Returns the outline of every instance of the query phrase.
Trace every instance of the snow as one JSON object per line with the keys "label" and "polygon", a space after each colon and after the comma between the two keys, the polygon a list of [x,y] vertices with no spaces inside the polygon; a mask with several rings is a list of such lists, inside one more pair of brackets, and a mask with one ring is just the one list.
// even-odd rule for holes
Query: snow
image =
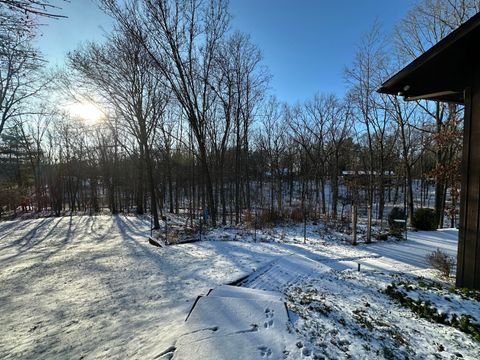
{"label": "snow", "polygon": [[344,271],[325,274],[320,278],[312,278],[298,283],[288,289],[289,299],[287,303],[290,309],[298,314],[299,318],[295,326],[303,340],[303,344],[320,358],[342,358],[348,355],[358,359],[409,358],[455,358],[456,354],[462,354],[463,358],[473,359],[478,358],[479,352],[477,342],[457,330],[419,318],[408,310],[391,301],[386,295],[379,293],[382,288],[381,283],[386,284],[391,281],[390,275],[375,271],[367,272]]}
{"label": "snow", "polygon": [[407,241],[400,241],[395,244],[388,242],[378,242],[374,244],[360,246],[371,252],[382,256],[382,257],[420,268],[427,268],[429,267],[425,260],[425,256],[437,248],[455,258],[457,253],[458,230],[454,229],[442,229],[437,231],[412,231],[408,232]]}
{"label": "snow", "polygon": [[209,292],[208,296],[237,298],[252,299],[268,300],[277,301],[284,301],[282,293],[270,291],[262,291],[260,292],[251,288],[239,287],[235,286],[223,285],[216,288]]}
{"label": "snow", "polygon": [[420,300],[424,303],[428,302],[435,305],[439,313],[447,314],[449,319],[454,315],[458,317],[462,314],[469,314],[473,323],[480,324],[480,302],[470,299],[466,299],[458,294],[440,289],[416,287],[416,286],[409,284],[408,286],[402,285],[398,286],[399,290],[405,293],[410,298],[414,300]]}
{"label": "snow", "polygon": [[[215,354],[214,358],[360,358],[455,358],[480,359],[479,344],[470,336],[454,328],[422,319],[387,296],[383,290],[394,281],[407,280],[414,285],[409,295],[434,302],[440,311],[468,314],[479,320],[480,303],[448,293],[448,284],[425,263],[425,254],[439,248],[455,257],[457,231],[408,232],[408,240],[379,242],[351,247],[345,234],[320,232],[317,226],[308,225],[305,244],[302,227],[296,225],[258,230],[256,242],[252,230],[225,228],[206,232],[204,241],[161,248],[148,245],[149,218],[118,216],[80,216],[0,222],[0,329],[0,359],[75,358],[169,358],[180,359],[205,358],[204,354]],[[434,280],[447,287],[443,290],[420,289],[419,278]],[[237,287],[224,285],[243,279]]]}
{"label": "snow", "polygon": [[147,238],[149,222],[133,217],[86,216],[82,217],[49,218],[24,221],[0,222],[0,262],[2,269],[0,276],[0,329],[0,358],[68,358],[73,354],[79,358],[139,358],[152,357],[169,345],[176,336],[177,324],[183,322],[193,302],[197,296],[220,284],[231,282],[252,272],[253,268],[270,261],[283,251],[270,244],[252,244],[237,242],[204,242],[161,249],[149,245]]}
{"label": "snow", "polygon": [[225,295],[231,296],[219,296],[219,292],[212,292],[207,296],[199,299],[186,323],[187,332],[177,340],[173,359],[205,359],[210,358],[219,359],[249,359],[267,355],[273,358],[281,358],[284,353],[287,337],[293,344],[295,337],[288,332],[287,327],[289,320],[284,302],[277,299],[282,295],[255,290],[237,292],[232,289],[226,289]]}

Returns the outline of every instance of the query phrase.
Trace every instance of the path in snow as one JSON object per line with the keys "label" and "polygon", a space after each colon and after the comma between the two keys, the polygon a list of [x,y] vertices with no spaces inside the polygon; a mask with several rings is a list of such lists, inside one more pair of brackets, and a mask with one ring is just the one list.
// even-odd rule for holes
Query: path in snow
{"label": "path in snow", "polygon": [[457,254],[458,234],[458,230],[454,229],[443,229],[436,231],[409,231],[407,235],[407,240],[394,243],[390,242],[377,242],[373,244],[363,245],[359,246],[360,249],[364,249],[377,254],[388,260],[391,260],[424,269],[432,267],[426,263],[425,256],[438,248],[456,259]]}

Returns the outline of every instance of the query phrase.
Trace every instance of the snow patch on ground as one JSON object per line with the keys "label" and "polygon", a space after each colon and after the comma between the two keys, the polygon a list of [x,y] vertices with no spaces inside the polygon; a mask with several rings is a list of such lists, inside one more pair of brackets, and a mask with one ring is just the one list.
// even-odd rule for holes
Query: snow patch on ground
{"label": "snow patch on ground", "polygon": [[159,249],[148,244],[149,221],[133,217],[115,216],[47,218],[24,221],[0,222],[0,262],[2,269],[0,276],[0,310],[0,359],[70,358],[74,355],[79,358],[146,358],[155,356],[176,338],[178,324],[184,321],[193,302],[197,296],[220,284],[231,282],[246,275],[285,251],[270,244],[253,244],[238,242],[204,242]]}
{"label": "snow patch on ground", "polygon": [[[287,329],[296,339],[281,339],[289,350],[281,356],[293,359],[300,358],[457,358],[480,359],[479,343],[455,328],[421,319],[409,309],[401,306],[383,292],[390,283],[405,280],[418,281],[419,276],[441,282],[448,289],[449,284],[426,264],[424,255],[439,248],[455,256],[457,231],[409,232],[407,241],[390,241],[354,246],[349,245],[347,234],[326,234],[315,225],[308,225],[305,240],[302,226],[294,225],[261,230],[226,228],[210,231],[203,235],[206,241],[158,248],[148,244],[149,218],[118,216],[80,216],[0,222],[0,310],[0,359],[75,358],[150,358],[172,356],[176,352],[166,351],[187,338],[201,340],[210,330],[189,333],[185,320],[197,297],[211,293],[211,297],[234,298],[246,304],[249,299],[220,286],[250,275],[239,284],[246,288],[282,293],[289,307],[292,323]],[[259,332],[248,332],[237,345],[242,346],[242,340],[260,345],[252,347],[252,357],[267,358],[278,353],[279,345],[267,345],[268,330],[280,328],[265,326],[270,320],[257,318]],[[444,300],[446,293],[417,292],[438,305],[441,311],[470,313],[477,319],[478,303],[451,295],[453,301]],[[228,355],[234,350],[226,345],[232,334],[224,333],[208,345]],[[275,301],[267,296],[263,301]]]}

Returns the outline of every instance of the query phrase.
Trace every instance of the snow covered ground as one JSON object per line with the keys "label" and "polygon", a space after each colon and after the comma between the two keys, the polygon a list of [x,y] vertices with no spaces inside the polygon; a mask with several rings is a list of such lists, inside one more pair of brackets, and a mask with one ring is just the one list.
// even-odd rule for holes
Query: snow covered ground
{"label": "snow covered ground", "polygon": [[[258,231],[256,243],[252,231],[241,229],[221,229],[208,232],[206,241],[160,248],[148,245],[149,220],[134,217],[116,216],[74,217],[0,222],[0,359],[77,358],[155,358],[177,342],[185,333],[184,321],[198,295],[205,295],[212,289],[254,273],[240,284],[245,287],[279,292],[284,295],[291,313],[294,350],[283,354],[286,358],[458,358],[480,358],[479,344],[470,336],[452,327],[431,322],[418,316],[382,292],[391,282],[406,278],[414,284],[420,277],[438,280],[438,273],[428,269],[423,256],[439,247],[453,255],[456,251],[456,234],[455,230],[409,233],[409,241],[389,241],[354,247],[331,236],[327,238],[309,226],[305,245],[300,227],[294,226]],[[479,302],[469,300],[467,310],[478,320],[480,312]],[[271,356],[266,347],[256,352],[259,358]],[[459,311],[465,303],[459,295],[454,310]],[[317,264],[299,267],[293,256],[302,259],[300,263]],[[442,309],[448,311],[449,302],[442,298]],[[359,262],[362,270],[357,272]]]}
{"label": "snow covered ground", "polygon": [[380,255],[383,257],[421,268],[427,268],[428,266],[425,261],[425,256],[437,248],[455,258],[457,253],[458,234],[458,230],[454,229],[443,229],[436,231],[414,231],[408,232],[407,241],[400,241],[396,243],[386,242],[378,242],[374,244],[361,246],[372,252]]}
{"label": "snow covered ground", "polygon": [[205,242],[160,249],[147,244],[148,223],[134,217],[85,216],[80,217],[49,218],[25,221],[0,222],[0,330],[0,359],[17,358],[27,359],[50,358],[151,358],[163,349],[162,343],[169,344],[169,338],[175,336],[175,328],[184,320],[195,298],[215,286],[244,276],[260,265],[266,263],[284,251],[273,244],[251,244],[239,242]]}

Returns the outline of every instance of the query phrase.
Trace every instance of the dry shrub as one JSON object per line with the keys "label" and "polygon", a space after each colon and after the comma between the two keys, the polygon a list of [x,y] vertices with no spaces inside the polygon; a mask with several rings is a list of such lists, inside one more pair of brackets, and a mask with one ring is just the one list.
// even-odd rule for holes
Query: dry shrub
{"label": "dry shrub", "polygon": [[280,222],[284,219],[281,213],[277,211],[273,210],[263,210],[258,216],[258,224],[260,227],[265,226],[269,226],[274,225]]}
{"label": "dry shrub", "polygon": [[304,220],[304,211],[302,208],[299,207],[293,208],[290,213],[290,219],[295,222],[303,222]]}
{"label": "dry shrub", "polygon": [[181,237],[180,231],[177,229],[168,229],[168,231],[166,239],[165,240],[165,233],[163,233],[163,237],[165,241],[166,240],[166,243],[170,244],[174,244],[178,243]]}
{"label": "dry shrub", "polygon": [[196,227],[184,226],[182,229],[183,234],[187,236],[195,235],[198,231],[198,229]]}
{"label": "dry shrub", "polygon": [[248,228],[254,228],[255,224],[255,217],[252,213],[251,211],[247,210],[245,213],[244,217],[244,221]]}
{"label": "dry shrub", "polygon": [[427,263],[431,265],[435,269],[440,271],[444,277],[449,277],[452,269],[455,264],[455,260],[450,256],[444,252],[439,249],[431,253],[426,255],[426,259]]}

